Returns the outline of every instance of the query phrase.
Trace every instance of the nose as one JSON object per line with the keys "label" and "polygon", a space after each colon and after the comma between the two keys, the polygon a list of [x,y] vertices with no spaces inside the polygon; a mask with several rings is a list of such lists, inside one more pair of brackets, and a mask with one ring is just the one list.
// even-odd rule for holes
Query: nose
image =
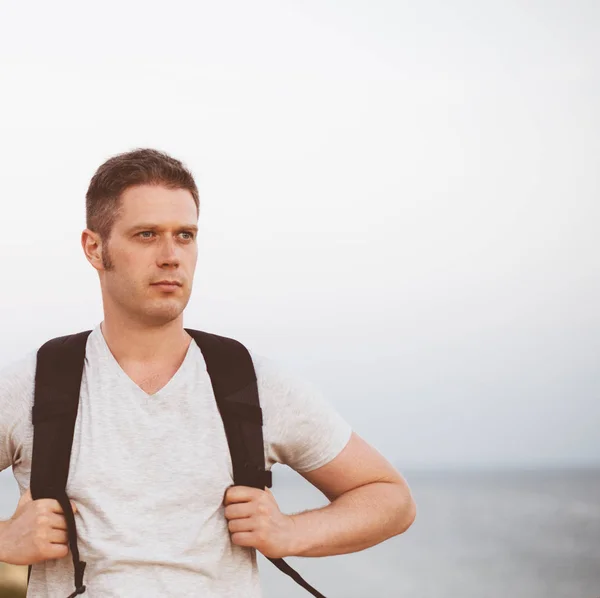
{"label": "nose", "polygon": [[179,250],[175,241],[167,236],[164,236],[159,245],[159,249],[157,259],[158,265],[162,267],[167,266],[178,266],[180,262]]}

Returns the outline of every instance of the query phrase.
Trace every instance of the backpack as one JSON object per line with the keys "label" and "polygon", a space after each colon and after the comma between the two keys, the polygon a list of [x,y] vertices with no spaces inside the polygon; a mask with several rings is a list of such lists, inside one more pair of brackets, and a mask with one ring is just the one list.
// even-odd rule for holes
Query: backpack
{"label": "backpack", "polygon": [[[33,500],[48,498],[57,500],[61,506],[67,523],[69,544],[74,564],[75,591],[67,598],[73,598],[86,590],[83,580],[86,563],[80,560],[75,520],[66,489],[84,363],[87,338],[92,330],[50,339],[37,352],[34,401],[32,416],[34,431],[30,487]],[[262,424],[262,411],[260,407],[256,375],[250,354],[244,345],[233,339],[201,331],[185,328],[198,345],[204,357],[218,408],[222,418],[232,460],[234,484],[263,489],[272,486],[271,472],[265,470]],[[326,598],[310,585],[288,564],[282,558],[268,558],[272,563],[315,597]],[[29,565],[28,582],[33,568]]]}

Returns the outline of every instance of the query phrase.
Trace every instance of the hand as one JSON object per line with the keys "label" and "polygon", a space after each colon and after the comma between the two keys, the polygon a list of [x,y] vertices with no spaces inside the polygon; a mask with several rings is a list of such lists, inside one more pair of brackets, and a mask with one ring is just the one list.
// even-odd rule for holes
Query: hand
{"label": "hand", "polygon": [[227,489],[224,502],[225,508],[225,516],[229,521],[228,525],[233,544],[257,549],[265,556],[269,558],[279,558],[292,555],[295,535],[295,523],[291,516],[281,513],[274,496],[268,488],[264,490],[243,486],[232,486]]}
{"label": "hand", "polygon": [[[1,551],[6,558],[5,562],[15,565],[29,565],[52,559],[60,559],[65,557],[69,554],[67,526],[63,511],[58,501],[54,499],[45,499],[33,500],[29,489],[19,500],[16,511],[9,521],[3,526],[0,541]],[[73,512],[78,512],[75,504],[71,501]]]}

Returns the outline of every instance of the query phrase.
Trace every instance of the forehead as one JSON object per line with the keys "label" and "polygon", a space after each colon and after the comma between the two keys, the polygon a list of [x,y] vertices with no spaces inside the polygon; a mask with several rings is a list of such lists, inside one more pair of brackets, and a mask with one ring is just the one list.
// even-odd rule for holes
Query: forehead
{"label": "forehead", "polygon": [[171,189],[158,185],[139,185],[127,189],[122,195],[119,222],[121,226],[130,226],[137,221],[152,222],[158,224],[170,222],[177,224],[191,224],[197,222],[197,209],[192,195],[187,189]]}

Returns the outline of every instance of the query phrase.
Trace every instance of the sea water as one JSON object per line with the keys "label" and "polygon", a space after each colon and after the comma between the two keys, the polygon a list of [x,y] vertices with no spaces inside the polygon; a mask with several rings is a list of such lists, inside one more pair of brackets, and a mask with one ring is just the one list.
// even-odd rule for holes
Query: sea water
{"label": "sea water", "polygon": [[[600,468],[583,470],[403,472],[417,502],[417,519],[408,531],[372,548],[357,553],[323,558],[290,558],[286,559],[306,580],[329,598],[600,598]],[[273,492],[283,512],[292,513],[327,505],[325,497],[297,474],[284,467],[273,468],[274,483]],[[310,595],[259,554],[259,565],[265,598],[304,598]],[[15,509],[18,495],[15,481],[5,471],[0,477],[0,519],[7,519]]]}

